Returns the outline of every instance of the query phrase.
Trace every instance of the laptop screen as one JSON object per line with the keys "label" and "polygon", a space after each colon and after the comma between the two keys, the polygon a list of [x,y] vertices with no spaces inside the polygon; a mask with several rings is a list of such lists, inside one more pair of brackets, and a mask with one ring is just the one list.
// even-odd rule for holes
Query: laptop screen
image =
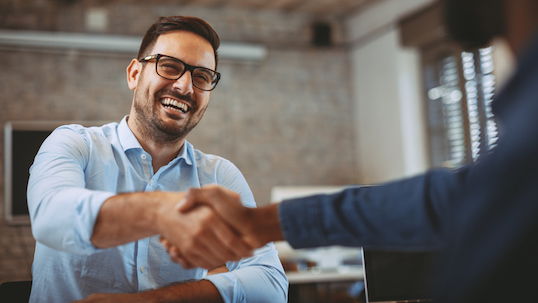
{"label": "laptop screen", "polygon": [[431,272],[434,266],[434,260],[437,254],[433,252],[410,252],[373,250],[363,249],[363,266],[365,278],[365,291],[367,303],[394,301],[419,302],[431,302]]}

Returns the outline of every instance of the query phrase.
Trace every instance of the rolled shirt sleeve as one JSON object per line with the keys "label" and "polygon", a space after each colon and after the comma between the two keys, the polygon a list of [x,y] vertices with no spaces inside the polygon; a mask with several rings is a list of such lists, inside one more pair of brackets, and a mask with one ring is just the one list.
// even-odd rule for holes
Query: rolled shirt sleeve
{"label": "rolled shirt sleeve", "polygon": [[333,245],[361,247],[377,249],[418,250],[440,249],[445,243],[445,224],[444,215],[450,202],[458,199],[459,190],[466,181],[470,167],[464,167],[457,171],[445,169],[436,169],[415,177],[391,182],[377,186],[361,186],[351,187],[334,194],[305,197],[283,201],[279,206],[279,219],[285,239],[293,248],[308,248]]}
{"label": "rolled shirt sleeve", "polygon": [[[230,272],[208,276],[205,278],[213,283],[217,288],[226,303],[233,302],[287,302],[288,288],[288,281],[273,242],[268,244],[254,252],[254,256],[244,259],[238,262],[228,262],[226,265]],[[237,193],[241,196],[242,202],[246,207],[256,207],[256,203],[244,177],[236,166],[232,163],[228,161],[223,161],[218,169],[219,173],[217,179],[218,184],[228,189]],[[208,175],[200,174],[200,180],[209,180]]]}
{"label": "rolled shirt sleeve", "polygon": [[84,172],[90,156],[89,145],[81,135],[70,129],[64,128],[58,128],[43,143],[30,170],[30,177],[28,185],[28,207],[32,222],[32,232],[37,241],[57,250],[80,254],[87,254],[100,250],[91,244],[90,238],[92,233],[94,224],[101,206],[105,200],[114,195],[113,192],[85,189],[85,177]]}
{"label": "rolled shirt sleeve", "polygon": [[280,262],[273,244],[270,243],[256,251],[254,257],[246,258],[238,262],[228,262],[226,265],[230,272],[213,275],[205,278],[213,283],[218,289],[226,303],[233,302],[287,302],[288,281]]}

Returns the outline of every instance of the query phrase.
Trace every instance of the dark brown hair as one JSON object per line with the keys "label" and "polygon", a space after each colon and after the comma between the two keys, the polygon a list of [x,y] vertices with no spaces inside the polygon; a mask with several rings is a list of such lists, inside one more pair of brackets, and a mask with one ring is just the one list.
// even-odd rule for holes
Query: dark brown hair
{"label": "dark brown hair", "polygon": [[506,0],[476,0],[472,1],[466,0],[444,0],[444,10],[445,26],[450,37],[457,42],[466,50],[471,50],[476,48],[485,47],[490,43],[493,38],[504,35],[506,28],[504,12],[506,11],[505,6]]}
{"label": "dark brown hair", "polygon": [[216,66],[218,62],[218,57],[217,50],[220,44],[220,40],[217,33],[214,30],[208,23],[196,17],[176,16],[171,16],[169,17],[160,17],[147,31],[143,39],[139,50],[138,57],[139,59],[149,55],[148,50],[152,48],[156,42],[157,38],[162,34],[176,30],[182,30],[189,31],[198,35],[207,40],[212,45],[214,52]]}

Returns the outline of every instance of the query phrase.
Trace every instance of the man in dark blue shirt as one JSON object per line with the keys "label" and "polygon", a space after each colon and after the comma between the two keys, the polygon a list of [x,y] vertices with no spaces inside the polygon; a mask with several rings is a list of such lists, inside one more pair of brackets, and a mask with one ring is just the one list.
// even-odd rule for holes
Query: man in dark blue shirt
{"label": "man in dark blue shirt", "polygon": [[[493,102],[493,109],[501,129],[497,147],[475,164],[455,171],[436,169],[419,176],[374,187],[351,188],[336,194],[290,200],[256,209],[242,208],[237,195],[215,186],[190,191],[181,211],[188,211],[196,202],[210,205],[255,248],[269,241],[286,240],[295,248],[303,248],[332,245],[360,246],[371,248],[406,250],[440,250],[444,257],[437,271],[436,294],[440,302],[515,302],[538,301],[538,168],[538,0],[446,0],[447,27],[452,37],[466,47],[483,46],[496,37],[504,38],[517,56],[518,66],[513,76]],[[187,266],[197,265],[182,257],[181,247],[167,247],[173,259]]]}

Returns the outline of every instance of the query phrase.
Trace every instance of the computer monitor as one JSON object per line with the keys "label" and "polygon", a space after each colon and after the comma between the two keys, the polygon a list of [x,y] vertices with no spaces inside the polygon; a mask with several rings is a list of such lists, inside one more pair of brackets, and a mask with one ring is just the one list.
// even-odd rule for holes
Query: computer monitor
{"label": "computer monitor", "polygon": [[401,251],[378,250],[362,249],[366,302],[369,303],[392,302],[432,302],[432,278],[438,259],[439,253],[434,251],[409,252]]}

